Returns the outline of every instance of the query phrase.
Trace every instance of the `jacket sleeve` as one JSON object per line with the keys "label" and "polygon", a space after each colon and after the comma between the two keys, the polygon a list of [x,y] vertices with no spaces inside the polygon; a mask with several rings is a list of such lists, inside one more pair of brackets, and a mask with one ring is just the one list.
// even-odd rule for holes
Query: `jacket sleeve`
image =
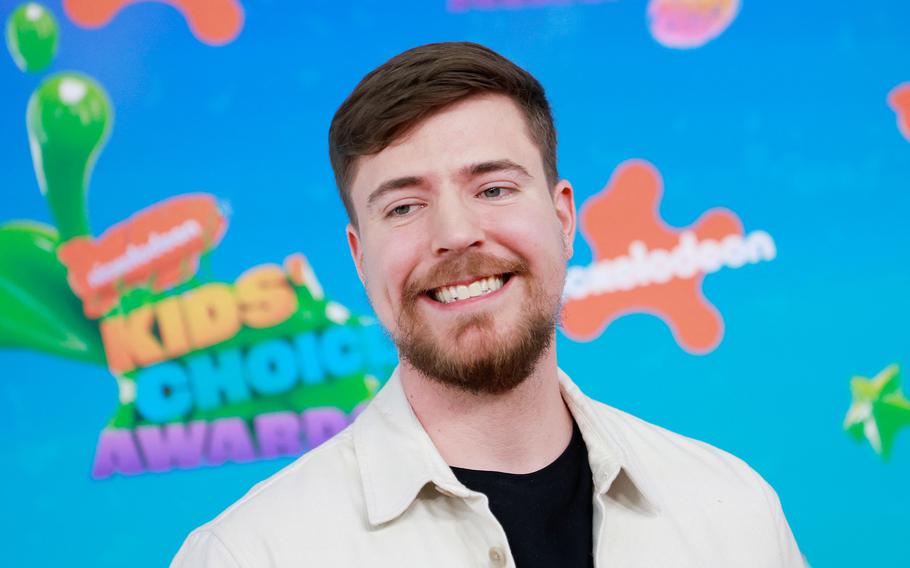
{"label": "jacket sleeve", "polygon": [[778,537],[781,568],[808,568],[804,558],[800,552],[798,546],[784,514],[777,493],[765,482],[763,482],[763,487],[767,501],[771,510],[771,514]]}
{"label": "jacket sleeve", "polygon": [[196,530],[189,535],[172,561],[169,568],[241,568],[240,564],[218,536],[210,530]]}

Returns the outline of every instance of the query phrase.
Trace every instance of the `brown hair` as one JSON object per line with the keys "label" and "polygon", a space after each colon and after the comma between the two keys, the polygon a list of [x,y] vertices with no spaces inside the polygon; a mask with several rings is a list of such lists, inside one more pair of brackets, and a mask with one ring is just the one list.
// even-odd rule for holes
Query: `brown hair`
{"label": "brown hair", "polygon": [[512,99],[524,113],[530,137],[540,150],[548,183],[552,187],[558,179],[556,160],[556,133],[550,108],[542,85],[526,71],[490,49],[475,43],[463,42],[450,42],[423,45],[404,52],[392,58],[366,75],[335,113],[329,132],[329,154],[339,192],[352,223],[356,226],[357,220],[350,197],[350,183],[354,176],[357,159],[361,156],[378,153],[405,134],[424,119],[450,105],[470,96],[480,94],[502,94]]}

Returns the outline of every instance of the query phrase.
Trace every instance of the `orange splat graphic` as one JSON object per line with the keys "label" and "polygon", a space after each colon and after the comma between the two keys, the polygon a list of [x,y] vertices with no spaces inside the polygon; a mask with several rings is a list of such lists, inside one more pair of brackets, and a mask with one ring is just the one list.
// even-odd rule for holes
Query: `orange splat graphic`
{"label": "orange splat graphic", "polygon": [[[591,198],[583,205],[580,216],[580,228],[591,247],[595,262],[621,258],[630,252],[630,244],[638,241],[651,250],[669,251],[678,245],[682,232],[692,233],[700,242],[709,239],[720,242],[731,235],[743,237],[743,226],[738,217],[728,210],[718,208],[706,212],[690,227],[680,229],[668,226],[660,217],[659,206],[663,191],[662,179],[654,166],[642,160],[629,160],[618,167],[604,190]],[[714,349],[723,337],[723,321],[717,309],[705,299],[701,290],[705,272],[695,272],[686,278],[679,277],[669,278],[662,282],[567,299],[564,306],[563,323],[565,333],[575,340],[592,340],[602,333],[612,322],[624,315],[634,313],[650,313],[664,320],[681,346],[692,353],[705,353]]]}
{"label": "orange splat graphic", "polygon": [[699,47],[723,33],[731,24],[739,12],[740,0],[649,0],[647,11],[652,36],[665,47],[682,49]]}
{"label": "orange splat graphic", "polygon": [[[172,6],[184,16],[193,35],[202,42],[212,45],[224,45],[234,40],[239,34],[243,26],[244,15],[242,7],[237,0],[154,0]],[[127,6],[149,0],[63,0],[63,7],[66,14],[75,24],[90,28],[98,28],[110,22],[117,13]]]}
{"label": "orange splat graphic", "polygon": [[86,317],[99,318],[119,303],[121,289],[148,284],[154,291],[163,291],[187,281],[197,272],[200,255],[216,246],[226,230],[227,223],[213,195],[191,194],[172,198],[148,208],[109,229],[98,238],[76,237],[61,245],[57,252],[59,259],[68,268],[68,281],[73,291],[82,299]]}
{"label": "orange splat graphic", "polygon": [[888,102],[897,115],[898,126],[905,139],[910,140],[910,82],[905,82],[894,88],[888,95]]}

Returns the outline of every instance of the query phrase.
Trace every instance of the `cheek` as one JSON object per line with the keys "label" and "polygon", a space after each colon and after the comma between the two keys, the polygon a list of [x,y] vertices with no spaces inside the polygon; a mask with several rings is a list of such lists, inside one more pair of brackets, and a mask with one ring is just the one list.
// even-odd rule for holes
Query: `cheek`
{"label": "cheek", "polygon": [[566,262],[566,251],[562,230],[554,211],[541,206],[520,211],[516,210],[513,214],[499,216],[490,226],[490,233],[496,235],[496,240],[524,258],[530,265],[532,274],[537,278],[546,282],[546,287],[561,286]]}
{"label": "cheek", "polygon": [[379,318],[387,325],[395,320],[400,307],[402,293],[419,260],[419,241],[412,235],[383,235],[379,238],[373,238],[364,249],[364,269],[367,293]]}
{"label": "cheek", "polygon": [[545,262],[564,261],[564,241],[560,225],[553,210],[540,205],[519,209],[506,215],[500,215],[494,218],[490,224],[490,233],[499,235],[501,240],[507,241],[512,248],[522,254],[527,260],[533,264],[539,259]]}

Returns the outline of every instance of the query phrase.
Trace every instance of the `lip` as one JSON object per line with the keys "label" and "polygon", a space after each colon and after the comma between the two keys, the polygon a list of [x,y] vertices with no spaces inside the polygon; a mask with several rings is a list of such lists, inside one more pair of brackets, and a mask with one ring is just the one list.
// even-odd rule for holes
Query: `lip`
{"label": "lip", "polygon": [[[446,311],[458,310],[481,302],[493,299],[511,287],[512,283],[517,277],[515,274],[512,274],[501,288],[493,292],[480,296],[470,298],[465,300],[461,300],[446,304],[434,300],[426,294],[422,294],[420,298],[421,301],[431,305],[433,308]],[[474,280],[469,280],[466,282],[471,282]]]}

